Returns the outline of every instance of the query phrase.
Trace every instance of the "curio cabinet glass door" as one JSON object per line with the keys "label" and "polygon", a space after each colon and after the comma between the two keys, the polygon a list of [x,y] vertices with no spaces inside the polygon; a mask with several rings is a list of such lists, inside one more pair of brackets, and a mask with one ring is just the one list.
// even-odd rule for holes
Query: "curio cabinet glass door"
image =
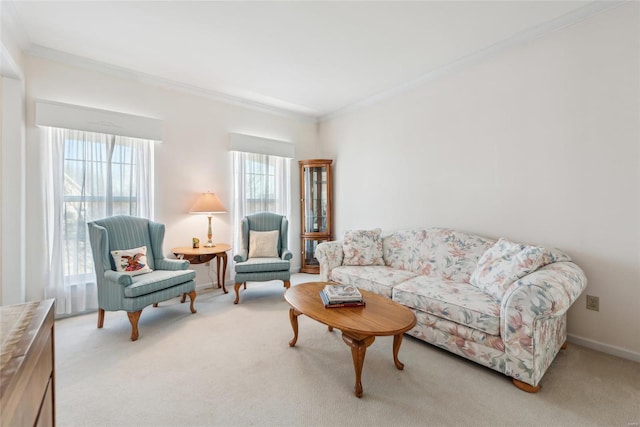
{"label": "curio cabinet glass door", "polygon": [[301,198],[301,236],[302,260],[301,271],[307,273],[319,273],[319,264],[315,257],[315,250],[318,244],[332,239],[331,217],[332,213],[332,160],[322,159],[300,160]]}

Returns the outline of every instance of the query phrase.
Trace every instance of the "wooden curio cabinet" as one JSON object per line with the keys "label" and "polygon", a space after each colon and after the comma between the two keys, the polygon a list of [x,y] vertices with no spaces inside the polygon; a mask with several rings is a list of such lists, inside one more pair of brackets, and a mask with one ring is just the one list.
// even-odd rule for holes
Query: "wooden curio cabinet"
{"label": "wooden curio cabinet", "polygon": [[315,250],[318,244],[332,239],[332,160],[323,159],[299,160],[300,170],[301,208],[301,239],[302,257],[301,272],[319,274],[319,263],[315,257]]}

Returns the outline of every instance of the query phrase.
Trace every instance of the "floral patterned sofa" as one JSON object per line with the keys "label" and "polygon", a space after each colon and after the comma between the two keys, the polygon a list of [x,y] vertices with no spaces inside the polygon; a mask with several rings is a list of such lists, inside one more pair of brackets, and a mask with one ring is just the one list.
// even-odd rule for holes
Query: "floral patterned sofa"
{"label": "floral patterned sofa", "polygon": [[538,392],[540,380],[566,340],[566,312],[586,287],[587,280],[582,270],[564,253],[558,250],[516,243],[503,239],[495,240],[442,228],[427,228],[401,231],[382,237],[380,229],[348,231],[343,240],[320,243],[316,250],[322,280],[354,285],[387,297],[412,309],[417,317],[417,324],[408,334],[512,377],[515,385],[528,392]]}

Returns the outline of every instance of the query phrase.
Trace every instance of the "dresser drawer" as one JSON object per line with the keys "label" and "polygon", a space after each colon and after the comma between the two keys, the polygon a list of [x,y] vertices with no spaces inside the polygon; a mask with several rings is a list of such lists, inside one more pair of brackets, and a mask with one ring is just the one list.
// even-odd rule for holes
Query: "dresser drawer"
{"label": "dresser drawer", "polygon": [[5,353],[0,366],[0,426],[14,426],[55,425],[55,387],[54,364],[54,299],[11,306],[0,307],[3,321],[2,338]]}

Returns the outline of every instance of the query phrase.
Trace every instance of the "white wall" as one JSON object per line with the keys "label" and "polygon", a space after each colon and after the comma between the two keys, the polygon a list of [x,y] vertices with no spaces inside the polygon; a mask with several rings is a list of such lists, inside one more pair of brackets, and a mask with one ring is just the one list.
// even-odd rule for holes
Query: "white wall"
{"label": "white wall", "polygon": [[23,57],[17,43],[9,32],[3,4],[0,43],[0,164],[0,233],[0,305],[8,305],[24,302],[26,285],[25,203],[25,123],[23,65]]}
{"label": "white wall", "polygon": [[26,274],[25,216],[25,156],[24,113],[24,86],[22,80],[2,77],[2,87],[1,98],[2,110],[1,183],[2,204],[0,208],[1,212],[0,257],[2,261],[0,272],[1,293],[0,303],[4,305],[15,304],[25,302]]}
{"label": "white wall", "polygon": [[[215,192],[228,210],[232,208],[231,156],[228,150],[229,132],[243,133],[296,143],[296,159],[292,160],[292,189],[294,202],[299,192],[297,159],[317,157],[317,126],[315,122],[253,110],[129,79],[71,66],[26,55],[27,115],[27,162],[29,173],[27,180],[27,253],[38,253],[42,234],[42,177],[39,173],[40,158],[38,148],[39,129],[34,126],[34,101],[40,99],[85,106],[160,119],[164,121],[164,140],[155,148],[155,220],[166,224],[165,253],[169,254],[171,247],[190,246],[192,237],[199,237],[202,242],[206,241],[207,217],[187,213],[199,194],[208,191]],[[27,272],[27,299],[42,299],[45,276],[42,266],[35,266]],[[299,204],[292,203],[292,219],[290,223],[290,242],[294,258],[292,268],[300,268],[299,220]],[[214,241],[232,243],[231,213],[213,216]],[[195,265],[198,285],[209,284],[216,273],[203,265]]]}
{"label": "white wall", "polygon": [[[483,59],[418,88],[353,113],[343,115],[320,123],[320,137],[324,156],[335,159],[335,232],[338,237],[351,228],[383,227],[383,232],[420,226],[443,226],[496,238],[503,236],[519,241],[558,247],[568,252],[585,271],[589,281],[587,290],[568,313],[568,329],[574,340],[640,360],[640,69],[639,3],[635,2],[592,17],[578,24]],[[585,294],[600,296],[600,312],[586,311]]]}

